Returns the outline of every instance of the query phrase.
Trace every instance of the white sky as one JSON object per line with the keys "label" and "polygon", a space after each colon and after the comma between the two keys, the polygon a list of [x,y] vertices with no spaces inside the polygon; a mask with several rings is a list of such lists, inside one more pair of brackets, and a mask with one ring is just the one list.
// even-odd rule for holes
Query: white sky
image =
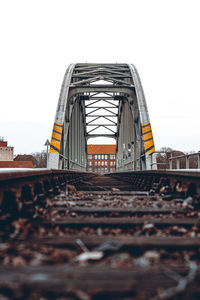
{"label": "white sky", "polygon": [[135,64],[139,72],[145,93],[154,135],[156,149],[166,146],[185,151],[200,150],[200,74],[200,0],[194,0],[103,0],[99,1],[91,0],[33,0],[0,0],[0,131],[0,135],[7,139],[10,145],[15,146],[15,153],[29,153],[43,150],[46,139],[50,138],[61,85],[65,71],[70,62],[122,62]]}

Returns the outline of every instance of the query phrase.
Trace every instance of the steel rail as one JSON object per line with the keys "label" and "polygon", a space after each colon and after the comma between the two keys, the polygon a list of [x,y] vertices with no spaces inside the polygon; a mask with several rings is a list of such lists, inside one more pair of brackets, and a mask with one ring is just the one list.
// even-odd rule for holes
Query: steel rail
{"label": "steel rail", "polygon": [[[0,203],[0,298],[5,299],[54,299],[63,298],[92,300],[97,299],[150,299],[158,294],[158,287],[162,287],[161,292],[167,295],[168,291],[173,291],[175,298],[179,299],[179,291],[183,300],[196,300],[200,297],[199,281],[200,277],[199,260],[200,235],[199,220],[200,173],[151,171],[125,172],[118,172],[104,176],[86,172],[41,169],[21,171],[0,172],[0,189],[2,197]],[[180,187],[186,188],[180,192]],[[140,190],[136,192],[135,187]]]}

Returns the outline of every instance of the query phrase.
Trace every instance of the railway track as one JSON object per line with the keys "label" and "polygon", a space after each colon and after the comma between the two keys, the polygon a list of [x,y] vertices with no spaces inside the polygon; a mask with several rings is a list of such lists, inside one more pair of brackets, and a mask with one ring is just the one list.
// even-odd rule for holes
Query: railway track
{"label": "railway track", "polygon": [[102,176],[86,172],[41,170],[33,171],[0,173],[0,299],[79,299],[83,300],[100,299],[136,299],[140,300],[175,299],[200,299],[200,258],[200,177],[199,173],[147,171],[143,172],[131,172],[115,173]]}

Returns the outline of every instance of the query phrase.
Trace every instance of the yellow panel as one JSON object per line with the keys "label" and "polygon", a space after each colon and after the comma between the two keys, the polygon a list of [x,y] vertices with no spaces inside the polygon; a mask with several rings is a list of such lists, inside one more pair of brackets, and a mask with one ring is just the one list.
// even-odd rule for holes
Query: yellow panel
{"label": "yellow panel", "polygon": [[58,151],[57,151],[51,147],[50,148],[50,153],[58,153]]}
{"label": "yellow panel", "polygon": [[154,143],[153,139],[144,143],[145,147],[145,150],[149,148],[154,145]]}
{"label": "yellow panel", "polygon": [[[155,150],[153,136],[151,127],[150,123],[143,123],[141,124],[142,126],[142,131],[144,143],[145,152],[148,153],[154,152]],[[150,148],[152,149],[149,149]]]}
{"label": "yellow panel", "polygon": [[57,141],[52,139],[51,141],[51,145],[57,148],[58,149],[60,149],[60,143],[62,142]]}
{"label": "yellow panel", "polygon": [[[148,123],[144,123],[140,124],[142,125],[142,132],[143,134],[149,131],[151,131],[151,125]],[[143,127],[144,125],[145,127]],[[150,125],[148,125],[148,124],[149,124]],[[146,125],[147,125],[147,126],[146,126]]]}
{"label": "yellow panel", "polygon": [[[54,123],[52,134],[50,149],[50,153],[58,153],[60,150],[61,141],[63,127],[63,123]],[[52,138],[55,138],[59,140],[60,140],[60,141],[57,141]],[[59,125],[61,126],[58,126]]]}
{"label": "yellow panel", "polygon": [[62,128],[57,126],[54,126],[53,129],[54,130],[60,133],[62,133]]}
{"label": "yellow panel", "polygon": [[62,135],[55,132],[53,132],[52,135],[52,137],[57,139],[60,140],[61,140]]}
{"label": "yellow panel", "polygon": [[54,126],[53,130],[58,131],[56,132],[62,133],[62,130],[63,128],[59,126],[57,126],[57,124],[62,126],[64,124],[62,123],[55,123]]}
{"label": "yellow panel", "polygon": [[152,132],[150,132],[144,135],[143,136],[144,142],[149,139],[153,137],[152,134]]}
{"label": "yellow panel", "polygon": [[153,148],[146,152],[147,153],[151,153],[155,151],[155,147],[153,147]]}
{"label": "yellow panel", "polygon": [[142,128],[143,127],[145,127],[151,124],[149,123],[141,123]]}

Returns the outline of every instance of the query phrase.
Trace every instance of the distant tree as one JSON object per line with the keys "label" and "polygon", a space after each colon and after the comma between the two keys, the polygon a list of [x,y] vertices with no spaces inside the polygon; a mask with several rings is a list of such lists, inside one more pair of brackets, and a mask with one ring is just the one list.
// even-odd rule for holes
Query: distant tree
{"label": "distant tree", "polygon": [[33,164],[34,168],[37,168],[38,166],[38,162],[36,158],[32,155],[28,154],[29,155],[25,154],[18,154],[20,155],[16,155],[14,159],[14,161],[31,161]]}
{"label": "distant tree", "polygon": [[174,150],[172,148],[168,147],[161,147],[159,151],[158,149],[158,151],[166,153],[170,152],[170,153]]}
{"label": "distant tree", "polygon": [[[157,160],[157,165],[158,169],[169,169],[170,167],[170,159],[171,157],[175,157],[184,155],[184,152],[175,150],[171,149],[173,148],[167,147],[162,147],[159,151],[162,153],[158,153],[156,158]],[[185,168],[185,160],[186,159],[182,158],[180,160],[180,168]],[[173,159],[172,164],[172,168],[175,169],[176,169],[177,164],[175,159],[174,161]]]}
{"label": "distant tree", "polygon": [[172,153],[173,149],[169,147],[163,147],[159,150],[158,151],[162,153],[158,153],[156,157],[157,163],[157,168],[160,169],[169,169],[169,155],[167,154]]}
{"label": "distant tree", "polygon": [[[195,151],[185,152],[185,153],[181,151],[175,150],[169,147],[163,147],[159,150],[158,151],[162,153],[158,153],[156,158],[157,162],[157,168],[160,169],[169,169],[170,165],[169,166],[170,158],[171,157],[176,157],[195,153]],[[189,168],[194,169],[198,168],[198,156],[196,155],[189,157]],[[180,169],[185,169],[186,167],[186,157],[184,157],[179,159],[179,163]],[[172,163],[172,168],[175,169],[177,168],[177,160],[173,160]]]}
{"label": "distant tree", "polygon": [[46,151],[41,151],[43,152],[35,152],[31,154],[36,160],[37,162],[36,168],[46,168],[46,160],[47,156],[46,155]]}

